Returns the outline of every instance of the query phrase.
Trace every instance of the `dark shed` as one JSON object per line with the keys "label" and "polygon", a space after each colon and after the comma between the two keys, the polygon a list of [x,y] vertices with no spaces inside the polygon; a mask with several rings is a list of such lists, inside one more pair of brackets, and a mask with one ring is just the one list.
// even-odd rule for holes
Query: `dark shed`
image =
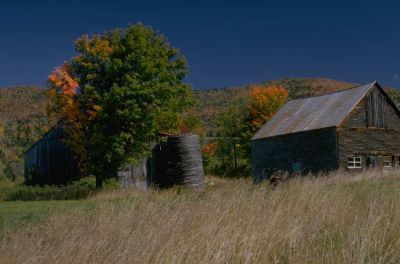
{"label": "dark shed", "polygon": [[47,184],[52,184],[57,185],[64,184],[75,179],[79,176],[79,171],[76,160],[63,141],[65,137],[65,133],[59,124],[57,125],[48,132],[27,151],[24,156],[24,174],[25,182],[42,185]]}
{"label": "dark shed", "polygon": [[289,101],[277,112],[273,118],[256,133],[252,139],[253,177],[256,182],[269,177],[276,171],[286,171],[290,173],[303,173],[335,170],[341,168],[355,171],[373,167],[394,168],[400,164],[400,111],[395,104],[377,82],[367,84],[342,91],[325,95]]}

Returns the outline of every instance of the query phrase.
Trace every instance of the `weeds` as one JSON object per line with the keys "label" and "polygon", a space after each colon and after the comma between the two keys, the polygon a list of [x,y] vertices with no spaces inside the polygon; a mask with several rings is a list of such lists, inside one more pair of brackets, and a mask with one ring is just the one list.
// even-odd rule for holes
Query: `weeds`
{"label": "weeds", "polygon": [[322,177],[302,177],[291,179],[274,187],[264,184],[254,186],[250,179],[220,180],[209,179],[204,192],[194,192],[189,189],[177,189],[143,192],[136,190],[110,190],[92,195],[89,200],[97,204],[95,211],[89,214],[82,210],[72,210],[67,213],[57,212],[49,217],[42,223],[7,232],[0,242],[0,263],[400,263],[400,175],[396,172],[384,174],[377,172],[365,172],[359,175],[351,175],[340,172]]}

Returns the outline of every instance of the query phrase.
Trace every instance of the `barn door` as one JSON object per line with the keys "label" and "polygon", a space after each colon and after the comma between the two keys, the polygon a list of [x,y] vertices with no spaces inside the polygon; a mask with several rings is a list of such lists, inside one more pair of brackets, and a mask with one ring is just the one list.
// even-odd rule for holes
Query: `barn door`
{"label": "barn door", "polygon": [[396,155],[398,156],[394,156],[394,167],[396,168],[400,168],[400,155]]}
{"label": "barn door", "polygon": [[370,168],[375,168],[379,167],[379,157],[376,155],[371,155],[367,157],[367,166]]}

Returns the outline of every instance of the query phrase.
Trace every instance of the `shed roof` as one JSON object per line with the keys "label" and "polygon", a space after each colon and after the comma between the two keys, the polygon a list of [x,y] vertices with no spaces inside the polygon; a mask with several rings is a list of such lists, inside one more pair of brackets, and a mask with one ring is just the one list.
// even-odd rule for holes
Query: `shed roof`
{"label": "shed roof", "polygon": [[377,83],[376,81],[345,90],[320,96],[293,100],[288,102],[276,113],[272,119],[268,122],[253,136],[252,140],[254,140],[292,133],[324,128],[338,126],[362,99]]}

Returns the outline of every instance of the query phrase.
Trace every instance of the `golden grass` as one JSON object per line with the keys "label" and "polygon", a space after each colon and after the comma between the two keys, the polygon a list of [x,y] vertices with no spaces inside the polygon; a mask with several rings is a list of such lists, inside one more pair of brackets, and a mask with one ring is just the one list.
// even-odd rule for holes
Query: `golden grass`
{"label": "golden grass", "polygon": [[205,191],[195,192],[181,188],[162,191],[151,191],[146,193],[134,190],[106,191],[91,198],[97,205],[96,210],[89,212],[77,209],[63,213],[55,213],[39,224],[31,225],[6,233],[0,241],[0,263],[400,263],[400,173],[367,172],[353,176],[341,172],[323,177],[308,177],[293,179],[273,189],[267,185],[253,186],[250,180],[210,180]]}

